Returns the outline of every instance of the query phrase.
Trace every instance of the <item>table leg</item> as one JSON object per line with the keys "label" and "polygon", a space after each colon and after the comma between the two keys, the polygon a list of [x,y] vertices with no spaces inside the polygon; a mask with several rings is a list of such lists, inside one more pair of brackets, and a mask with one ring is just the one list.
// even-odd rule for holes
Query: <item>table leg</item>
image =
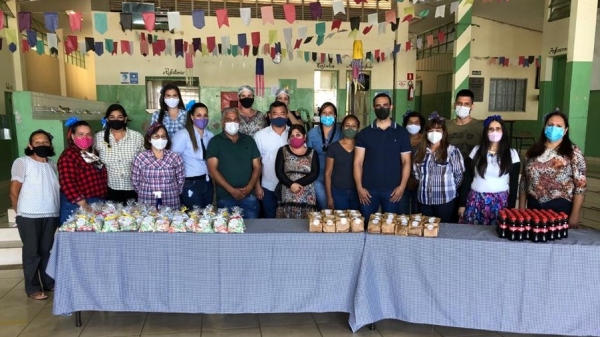
{"label": "table leg", "polygon": [[82,326],[81,317],[81,311],[77,311],[76,313],[75,311],[75,323],[76,327],[80,327]]}
{"label": "table leg", "polygon": [[369,326],[370,331],[371,330],[375,330],[376,328],[376,327],[375,323],[371,323]]}

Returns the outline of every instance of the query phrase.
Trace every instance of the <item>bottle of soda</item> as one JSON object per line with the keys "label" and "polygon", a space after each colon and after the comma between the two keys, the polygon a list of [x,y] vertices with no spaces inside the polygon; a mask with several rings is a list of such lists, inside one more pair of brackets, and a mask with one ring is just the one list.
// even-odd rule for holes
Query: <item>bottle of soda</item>
{"label": "bottle of soda", "polygon": [[508,239],[511,241],[516,241],[518,238],[518,227],[516,223],[516,218],[512,213],[510,216],[509,228]]}
{"label": "bottle of soda", "polygon": [[542,214],[541,222],[542,234],[540,237],[540,242],[545,243],[547,242],[548,230],[548,219]]}
{"label": "bottle of soda", "polygon": [[549,229],[548,235],[548,239],[549,241],[553,241],[555,240],[556,228],[556,220],[553,216],[549,214],[548,231]]}
{"label": "bottle of soda", "polygon": [[501,238],[506,238],[507,236],[507,229],[508,227],[506,222],[507,220],[507,215],[505,210],[500,210],[500,218],[498,222],[497,231],[498,236]]}
{"label": "bottle of soda", "polygon": [[539,218],[535,217],[534,216],[533,224],[533,228],[531,237],[531,241],[537,243],[541,242],[542,228],[541,230],[540,222]]}
{"label": "bottle of soda", "polygon": [[531,217],[528,212],[524,211],[523,213],[525,230],[524,233],[524,240],[530,240],[531,236],[531,228],[532,230],[531,223]]}
{"label": "bottle of soda", "polygon": [[562,238],[568,238],[568,232],[569,228],[568,217],[565,212],[560,212],[561,219],[563,223],[563,227]]}
{"label": "bottle of soda", "polygon": [[562,238],[562,232],[563,226],[562,222],[560,218],[560,215],[554,212],[552,212],[555,220],[555,225],[556,229],[555,234],[555,240],[561,240]]}
{"label": "bottle of soda", "polygon": [[523,241],[525,237],[525,228],[524,221],[523,217],[519,215],[517,219],[518,232],[517,239],[519,241]]}

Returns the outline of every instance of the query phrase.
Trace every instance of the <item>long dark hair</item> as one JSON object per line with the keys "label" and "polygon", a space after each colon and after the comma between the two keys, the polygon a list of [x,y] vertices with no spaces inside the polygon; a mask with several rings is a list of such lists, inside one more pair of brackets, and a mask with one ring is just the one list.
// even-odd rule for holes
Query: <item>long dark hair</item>
{"label": "long dark hair", "polygon": [[484,122],[484,126],[481,139],[478,150],[473,159],[473,166],[482,178],[484,178],[488,162],[487,160],[488,150],[491,144],[488,137],[488,128],[491,122],[497,122],[501,125],[502,133],[502,137],[498,143],[498,148],[496,154],[499,161],[500,170],[499,177],[508,173],[512,164],[511,146],[508,132],[504,122],[500,116],[497,115],[488,117]]}
{"label": "long dark hair", "polygon": [[557,153],[562,156],[565,156],[572,160],[573,156],[573,144],[570,139],[569,134],[569,124],[567,116],[563,113],[558,110],[556,110],[544,116],[543,121],[544,123],[539,137],[536,143],[529,148],[526,154],[526,158],[534,158],[539,156],[546,150],[545,143],[547,141],[547,137],[545,135],[545,128],[548,121],[551,117],[555,116],[559,116],[564,120],[565,126],[566,131],[560,144],[557,149]]}
{"label": "long dark hair", "polygon": [[349,114],[350,115],[346,115],[342,120],[341,125],[342,130],[343,128],[343,127],[348,119],[353,119],[355,120],[357,124],[358,130],[360,130],[360,122],[359,118],[355,115]]}
{"label": "long dark hair", "polygon": [[203,103],[199,102],[192,105],[187,114],[185,127],[189,135],[193,148],[194,152],[197,152],[198,148],[198,143],[195,134],[193,118],[193,114],[195,110],[199,108],[203,108],[207,110],[208,113],[208,107]]}
{"label": "long dark hair", "polygon": [[169,90],[176,90],[179,100],[178,108],[181,110],[185,110],[185,108],[179,87],[175,84],[169,83],[164,86],[161,90],[159,101],[160,105],[160,110],[158,118],[158,122],[162,124],[164,119],[164,117],[169,108],[165,102],[165,93]]}
{"label": "long dark hair", "polygon": [[122,113],[126,120],[128,116],[124,108],[124,107],[119,104],[111,104],[107,109],[107,110],[104,117],[107,122],[104,132],[104,140],[107,145],[108,148],[110,148],[109,136],[110,134],[110,128],[108,125],[108,118],[110,114],[114,111],[118,111]]}
{"label": "long dark hair", "polygon": [[[51,150],[51,154],[50,152],[49,157],[51,157],[55,156],[55,153],[54,148],[52,143],[53,137],[50,133],[42,129],[37,129],[39,130],[33,131],[29,137],[28,145],[32,145],[33,148],[32,140],[33,142],[33,137],[38,134],[44,134],[49,139]],[[30,156],[34,154],[34,151],[27,146],[24,151],[25,155]]]}
{"label": "long dark hair", "polygon": [[[430,116],[425,124],[424,129],[424,134],[426,135],[428,131],[434,128],[441,128],[443,135],[438,149],[435,154],[435,162],[443,162],[447,161],[448,155],[448,146],[449,146],[447,129],[445,123],[445,119],[441,117],[435,113],[435,115]],[[422,138],[422,139],[417,148],[414,161],[417,163],[421,163],[424,161],[430,142],[426,136]]]}
{"label": "long dark hair", "polygon": [[[318,110],[319,117],[323,113],[324,109],[328,107],[332,107],[334,111],[334,124],[332,125],[332,129],[330,137],[328,139],[330,144],[333,139],[334,139],[336,131],[336,126],[338,113],[337,108],[334,103],[328,102],[324,102]],[[321,125],[320,129],[323,147],[322,148],[323,152],[326,152],[329,144],[325,144],[325,136],[323,128]]]}

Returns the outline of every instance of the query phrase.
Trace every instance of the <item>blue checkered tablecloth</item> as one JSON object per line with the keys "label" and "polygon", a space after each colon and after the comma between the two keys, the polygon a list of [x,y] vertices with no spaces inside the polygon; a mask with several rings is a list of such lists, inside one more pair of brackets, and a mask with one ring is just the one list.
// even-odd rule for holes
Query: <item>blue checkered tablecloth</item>
{"label": "blue checkered tablecloth", "polygon": [[441,224],[439,238],[429,238],[367,235],[355,298],[354,315],[350,315],[350,325],[354,331],[367,324],[388,318],[417,323],[511,332],[589,336],[600,336],[600,232],[593,230],[572,230],[568,239],[546,244],[537,244],[529,242],[514,242],[498,239],[492,227],[480,226]]}
{"label": "blue checkered tablecloth", "polygon": [[206,313],[340,312],[354,312],[354,297],[365,239],[365,233],[331,234],[308,233],[308,220],[248,220],[246,234],[140,233],[110,233],[58,232],[47,271],[56,281],[53,309],[54,314],[61,315],[79,311],[120,311]]}

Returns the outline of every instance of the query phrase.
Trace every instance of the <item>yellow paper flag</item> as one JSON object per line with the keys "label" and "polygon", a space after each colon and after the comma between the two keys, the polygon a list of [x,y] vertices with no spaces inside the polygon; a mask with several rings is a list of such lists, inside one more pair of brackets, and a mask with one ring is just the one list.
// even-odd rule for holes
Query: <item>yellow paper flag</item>
{"label": "yellow paper flag", "polygon": [[410,15],[414,16],[415,14],[415,10],[413,6],[408,6],[404,8],[404,16]]}
{"label": "yellow paper flag", "polygon": [[269,30],[269,44],[271,44],[271,45],[275,43],[278,37],[278,30]]}

